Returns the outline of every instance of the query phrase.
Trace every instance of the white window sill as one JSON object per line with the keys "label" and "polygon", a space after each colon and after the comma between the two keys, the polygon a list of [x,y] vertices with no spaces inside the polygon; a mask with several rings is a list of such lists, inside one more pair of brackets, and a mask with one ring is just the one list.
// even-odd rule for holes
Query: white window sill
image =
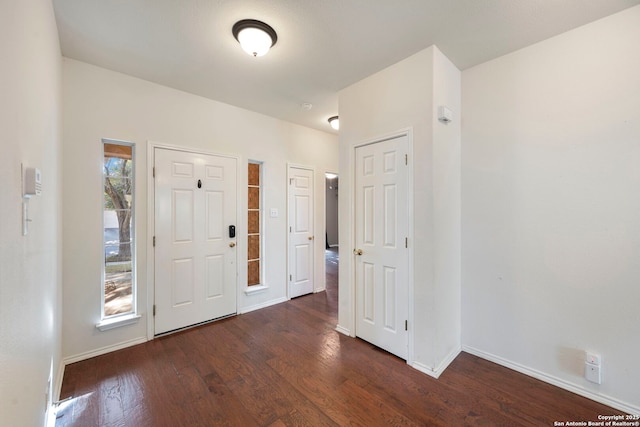
{"label": "white window sill", "polygon": [[116,328],[132,324],[137,323],[142,316],[137,314],[133,313],[131,314],[105,319],[100,322],[95,327],[101,331],[105,331]]}
{"label": "white window sill", "polygon": [[270,288],[266,285],[252,285],[254,286],[247,287],[244,291],[246,295],[251,295],[262,292]]}

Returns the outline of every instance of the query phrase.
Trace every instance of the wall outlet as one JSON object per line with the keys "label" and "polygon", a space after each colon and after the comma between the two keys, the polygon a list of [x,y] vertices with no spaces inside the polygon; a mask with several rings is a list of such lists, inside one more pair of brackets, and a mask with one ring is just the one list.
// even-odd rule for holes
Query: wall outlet
{"label": "wall outlet", "polygon": [[600,355],[587,350],[585,360],[585,378],[589,381],[597,384],[601,384],[601,376],[602,360]]}
{"label": "wall outlet", "polygon": [[597,384],[601,384],[601,366],[597,366],[593,364],[587,363],[585,363],[585,378],[589,381]]}

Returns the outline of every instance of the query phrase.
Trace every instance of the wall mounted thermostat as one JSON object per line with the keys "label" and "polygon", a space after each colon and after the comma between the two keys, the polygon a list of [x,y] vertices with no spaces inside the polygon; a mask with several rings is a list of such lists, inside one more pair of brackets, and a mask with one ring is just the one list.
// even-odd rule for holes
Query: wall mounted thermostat
{"label": "wall mounted thermostat", "polygon": [[447,124],[453,120],[453,114],[451,110],[445,106],[440,106],[438,109],[438,120],[443,123]]}
{"label": "wall mounted thermostat", "polygon": [[33,221],[28,217],[28,204],[32,196],[37,195],[41,195],[42,191],[42,178],[40,170],[36,168],[25,167],[21,164],[21,169],[23,174],[22,179],[22,192],[23,196],[22,203],[22,209],[23,213],[22,218],[23,237],[28,234],[28,224]]}
{"label": "wall mounted thermostat", "polygon": [[40,170],[36,168],[25,168],[24,179],[24,197],[30,197],[36,195],[41,195],[42,189],[42,179]]}

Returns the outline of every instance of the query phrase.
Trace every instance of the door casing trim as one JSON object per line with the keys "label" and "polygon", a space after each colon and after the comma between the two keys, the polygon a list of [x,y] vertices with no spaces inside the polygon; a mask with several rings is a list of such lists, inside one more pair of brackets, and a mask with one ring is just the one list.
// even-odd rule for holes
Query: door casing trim
{"label": "door casing trim", "polygon": [[[240,180],[241,156],[224,153],[220,153],[204,149],[161,143],[148,140],[147,143],[147,212],[146,247],[147,251],[146,264],[147,276],[146,285],[147,289],[146,298],[146,308],[147,340],[153,340],[155,335],[153,309],[155,294],[155,253],[153,243],[153,239],[155,232],[155,180],[153,176],[153,169],[155,165],[155,160],[154,153],[156,148],[183,152],[187,153],[208,155],[235,159],[237,163],[236,172],[236,194],[240,196],[240,185],[242,181]],[[246,224],[246,217],[242,215],[241,202],[241,198],[237,196],[236,211],[236,215],[239,221]],[[236,312],[238,312],[239,294],[239,287],[236,283]],[[238,239],[243,238],[246,240],[246,233],[238,232]],[[239,273],[240,266],[238,261],[236,264],[236,268]],[[242,254],[238,254],[238,260],[242,259]],[[238,281],[242,276],[237,274]]]}
{"label": "door casing trim", "polygon": [[[407,318],[409,327],[408,332],[407,364],[412,365],[414,357],[414,308],[411,303],[414,295],[414,224],[413,220],[414,204],[413,128],[409,127],[362,141],[353,145],[349,151],[349,158],[350,172],[348,177],[351,190],[352,198],[349,208],[349,215],[352,225],[355,221],[355,205],[356,201],[355,192],[355,169],[354,164],[356,157],[356,148],[407,136],[407,151],[409,160],[407,166],[407,204],[408,226],[408,270],[407,274],[408,280],[408,297]],[[349,291],[350,309],[350,324],[352,325],[351,336],[357,337],[356,300],[356,272],[354,260],[351,258]],[[351,249],[355,247],[355,227],[352,227],[348,236],[349,240],[348,252],[352,258]]]}
{"label": "door casing trim", "polygon": [[[299,164],[287,162],[286,185],[286,214],[287,240],[287,257],[286,296],[286,300],[290,300],[290,282],[289,278],[292,273],[290,263],[291,249],[290,234],[288,231],[290,224],[290,206],[289,202],[290,194],[290,187],[289,183],[291,178],[290,173],[291,168],[302,169],[311,171],[313,178],[313,213],[314,225],[313,223],[314,236],[316,235],[317,219],[315,214],[317,209],[316,181],[315,167],[313,166]],[[317,284],[316,277],[316,241],[314,238],[313,245],[313,256],[312,260],[313,264],[313,293],[315,293]]]}

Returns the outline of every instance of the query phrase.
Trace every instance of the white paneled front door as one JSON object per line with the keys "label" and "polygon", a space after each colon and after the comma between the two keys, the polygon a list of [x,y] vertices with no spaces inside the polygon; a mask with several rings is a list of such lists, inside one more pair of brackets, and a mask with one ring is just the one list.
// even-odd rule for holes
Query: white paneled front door
{"label": "white paneled front door", "polygon": [[155,172],[155,335],[236,313],[236,280],[237,275],[236,238],[229,237],[229,225],[236,225],[237,215],[236,159],[225,157],[160,148],[154,148]]}
{"label": "white paneled front door", "polygon": [[289,167],[288,174],[289,181],[288,198],[289,249],[289,299],[314,292],[313,276],[314,272],[313,266],[314,258],[314,223],[313,219],[314,211],[314,190],[313,170],[295,167]]}
{"label": "white paneled front door", "polygon": [[407,247],[408,229],[408,172],[407,161],[408,139],[407,135],[355,148],[355,247],[354,251],[356,290],[356,335],[365,340],[406,360],[408,356],[408,334],[405,327],[408,316],[408,251]]}

